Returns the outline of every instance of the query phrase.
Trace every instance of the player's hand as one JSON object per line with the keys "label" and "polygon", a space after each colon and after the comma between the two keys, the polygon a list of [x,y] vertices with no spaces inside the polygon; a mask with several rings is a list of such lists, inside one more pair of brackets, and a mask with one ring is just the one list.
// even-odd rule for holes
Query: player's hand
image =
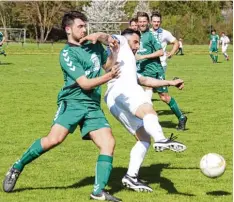
{"label": "player's hand", "polygon": [[119,51],[120,46],[119,45],[118,41],[110,36],[108,39],[108,45],[109,49],[113,55],[117,55]]}
{"label": "player's hand", "polygon": [[135,54],[135,58],[138,62],[138,60],[143,60],[144,58],[144,56],[143,55]]}
{"label": "player's hand", "polygon": [[116,63],[111,69],[109,73],[110,73],[112,79],[113,78],[119,78],[121,70],[120,72],[120,63]]}
{"label": "player's hand", "polygon": [[174,79],[173,77],[172,84],[174,86],[175,86],[180,90],[182,90],[184,87],[184,81],[183,80],[178,78],[179,77],[175,77]]}
{"label": "player's hand", "polygon": [[93,33],[91,34],[86,36],[80,39],[79,42],[80,45],[86,41],[90,41],[94,44],[96,44],[97,40],[98,40],[99,34],[97,33]]}
{"label": "player's hand", "polygon": [[169,52],[168,53],[167,51],[166,56],[169,60],[172,56],[173,55]]}

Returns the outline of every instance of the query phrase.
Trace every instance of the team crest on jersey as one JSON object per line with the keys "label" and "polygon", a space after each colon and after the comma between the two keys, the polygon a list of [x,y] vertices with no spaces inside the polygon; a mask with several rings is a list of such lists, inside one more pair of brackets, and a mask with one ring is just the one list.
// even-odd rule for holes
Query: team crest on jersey
{"label": "team crest on jersey", "polygon": [[98,56],[94,53],[92,54],[90,59],[93,64],[94,64],[94,68],[91,70],[89,70],[85,71],[86,76],[90,74],[92,72],[99,71],[101,67],[100,62]]}

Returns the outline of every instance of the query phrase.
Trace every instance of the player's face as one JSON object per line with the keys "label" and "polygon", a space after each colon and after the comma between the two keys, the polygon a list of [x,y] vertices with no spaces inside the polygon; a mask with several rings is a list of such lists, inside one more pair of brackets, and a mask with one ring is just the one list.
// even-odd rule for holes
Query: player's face
{"label": "player's face", "polygon": [[138,26],[137,22],[133,21],[132,21],[129,28],[130,28],[136,31],[138,30]]}
{"label": "player's face", "polygon": [[73,24],[72,25],[67,27],[66,30],[66,31],[68,34],[68,39],[70,36],[70,39],[75,40],[77,42],[86,35],[86,22],[85,22],[80,19],[75,19]]}
{"label": "player's face", "polygon": [[154,16],[152,19],[151,23],[154,30],[160,29],[159,28],[161,24],[161,20],[160,17],[158,17]]}
{"label": "player's face", "polygon": [[215,35],[216,32],[212,31],[212,35]]}
{"label": "player's face", "polygon": [[147,30],[149,26],[149,20],[148,22],[147,17],[138,17],[138,26],[139,30],[143,32]]}
{"label": "player's face", "polygon": [[136,53],[140,46],[140,38],[137,34],[133,34],[128,38],[128,42],[131,49],[134,54],[136,54]]}

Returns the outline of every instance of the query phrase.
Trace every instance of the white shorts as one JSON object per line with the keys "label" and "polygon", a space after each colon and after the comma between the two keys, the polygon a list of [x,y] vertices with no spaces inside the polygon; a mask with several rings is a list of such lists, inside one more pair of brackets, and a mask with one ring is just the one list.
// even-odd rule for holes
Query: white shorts
{"label": "white shorts", "polygon": [[114,87],[106,93],[105,97],[105,101],[111,113],[131,134],[135,135],[136,131],[141,127],[143,126],[143,120],[135,116],[135,114],[140,105],[147,103],[152,105],[152,103],[150,99],[146,96],[144,91],[142,87],[138,85],[128,90],[122,90],[122,93],[118,92],[118,90]]}
{"label": "white shorts", "polygon": [[229,46],[225,45],[227,46],[222,46],[222,53],[225,53],[227,51],[227,47]]}

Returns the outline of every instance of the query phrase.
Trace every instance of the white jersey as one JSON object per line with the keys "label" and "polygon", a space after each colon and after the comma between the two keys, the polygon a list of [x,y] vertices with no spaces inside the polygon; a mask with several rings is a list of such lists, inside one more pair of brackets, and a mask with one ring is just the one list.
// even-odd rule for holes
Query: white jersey
{"label": "white jersey", "polygon": [[120,45],[120,49],[118,55],[117,60],[120,64],[120,68],[121,72],[119,78],[110,80],[108,83],[108,88],[105,94],[105,101],[111,113],[116,119],[120,121],[131,134],[135,134],[138,129],[143,126],[143,121],[135,116],[137,109],[143,104],[147,103],[152,104],[151,100],[147,97],[143,89],[137,82],[136,62],[135,57],[128,43],[127,39],[123,36],[118,35],[114,35],[119,41]]}
{"label": "white jersey", "polygon": [[223,36],[220,38],[220,42],[222,45],[222,47],[224,47],[228,45],[229,42],[230,44],[230,41],[228,37],[227,36]]}
{"label": "white jersey", "polygon": [[160,42],[164,52],[164,55],[160,57],[160,60],[163,67],[167,66],[166,59],[167,59],[166,52],[166,48],[168,43],[173,43],[176,39],[170,32],[164,29],[160,28],[157,30],[156,31],[151,28],[150,30],[152,33],[159,41]]}
{"label": "white jersey", "polygon": [[179,48],[183,48],[183,45],[181,41],[179,41]]}
{"label": "white jersey", "polygon": [[136,60],[134,55],[129,45],[127,40],[124,36],[118,35],[114,35],[118,40],[120,44],[120,49],[118,55],[117,62],[120,63],[120,70],[121,72],[119,78],[115,78],[109,81],[107,85],[109,90],[111,88],[114,86],[117,87],[121,89],[122,88],[123,90],[127,88],[131,88],[133,86],[137,85],[137,77]]}

